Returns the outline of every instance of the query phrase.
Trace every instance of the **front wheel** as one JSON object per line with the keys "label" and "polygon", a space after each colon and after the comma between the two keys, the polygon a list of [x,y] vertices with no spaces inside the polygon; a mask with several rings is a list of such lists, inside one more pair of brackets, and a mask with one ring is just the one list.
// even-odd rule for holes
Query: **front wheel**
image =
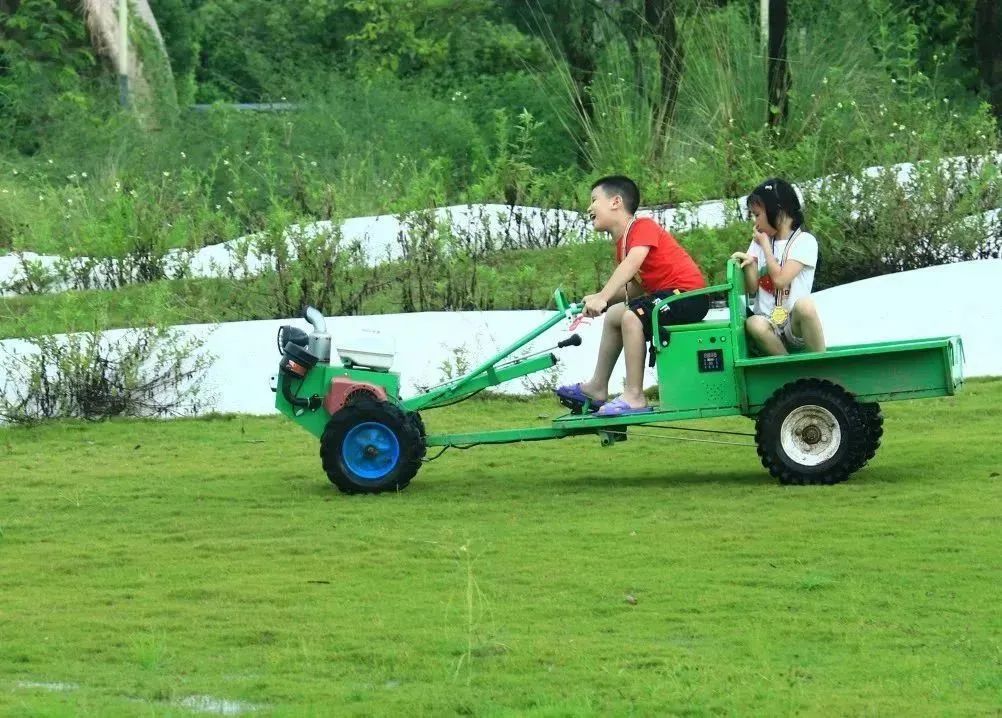
{"label": "front wheel", "polygon": [[324,469],[330,481],[344,493],[374,493],[401,490],[407,486],[419,468],[426,449],[422,424],[418,415],[405,412],[392,403],[369,399],[358,399],[334,413],[328,423],[321,439],[320,452]]}
{"label": "front wheel", "polygon": [[846,480],[871,457],[877,437],[872,436],[876,428],[866,410],[844,389],[826,380],[802,379],[782,387],[766,403],[756,420],[756,441],[763,466],[783,484],[835,484]]}

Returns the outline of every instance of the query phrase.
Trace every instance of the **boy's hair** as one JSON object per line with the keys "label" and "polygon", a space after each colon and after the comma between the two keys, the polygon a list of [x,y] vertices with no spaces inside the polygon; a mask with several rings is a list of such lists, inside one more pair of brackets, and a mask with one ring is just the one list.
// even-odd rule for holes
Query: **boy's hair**
{"label": "boy's hair", "polygon": [[635,214],[640,204],[640,195],[639,188],[633,180],[623,175],[608,175],[597,180],[592,184],[591,189],[599,188],[610,197],[619,195],[622,199],[625,208],[630,215]]}
{"label": "boy's hair", "polygon": [[769,224],[775,228],[779,220],[779,214],[784,212],[792,221],[793,229],[800,228],[804,223],[804,216],[799,196],[791,184],[780,178],[771,178],[766,180],[754,189],[747,198],[747,206],[757,205],[764,209]]}

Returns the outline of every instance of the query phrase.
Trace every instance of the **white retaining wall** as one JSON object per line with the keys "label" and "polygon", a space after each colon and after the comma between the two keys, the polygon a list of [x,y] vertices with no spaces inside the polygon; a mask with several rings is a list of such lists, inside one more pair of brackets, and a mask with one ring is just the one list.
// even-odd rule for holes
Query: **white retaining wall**
{"label": "white retaining wall", "polygon": [[[959,334],[964,340],[967,376],[1002,375],[1002,260],[987,260],[946,265],[868,279],[815,294],[830,345]],[[444,381],[443,365],[455,365],[457,354],[462,354],[471,366],[486,359],[550,317],[550,311],[495,311],[491,312],[440,312],[328,318],[328,329],[335,341],[355,338],[363,331],[376,330],[395,341],[396,355],[393,370],[402,374],[402,393],[407,397],[419,392],[419,387]],[[273,413],[274,396],[269,389],[269,379],[276,371],[279,357],[274,336],[279,326],[290,323],[309,330],[309,325],[301,319],[182,326],[176,329],[207,339],[205,349],[217,357],[206,376],[206,388],[216,399],[203,410],[260,414]],[[560,384],[590,377],[601,331],[601,317],[578,329],[583,345],[560,350],[555,375]],[[568,335],[564,322],[537,339],[532,347],[544,350]],[[501,391],[526,394],[532,389],[524,378],[500,386]],[[26,343],[13,340],[0,343],[0,351],[24,351]],[[613,375],[612,390],[621,387],[624,374],[621,360]],[[726,318],[726,310],[715,310],[710,318]],[[538,382],[548,378],[539,373],[527,379]],[[648,370],[648,384],[657,381],[652,369]]]}

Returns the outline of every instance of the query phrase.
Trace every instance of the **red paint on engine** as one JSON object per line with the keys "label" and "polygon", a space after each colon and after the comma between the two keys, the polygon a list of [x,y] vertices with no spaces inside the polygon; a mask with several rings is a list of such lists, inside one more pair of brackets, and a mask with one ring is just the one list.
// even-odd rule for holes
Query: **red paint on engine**
{"label": "red paint on engine", "polygon": [[370,383],[356,381],[344,376],[339,376],[332,379],[330,388],[324,400],[324,407],[327,412],[332,415],[350,401],[360,398],[369,398],[380,401],[387,401],[387,395],[384,388]]}

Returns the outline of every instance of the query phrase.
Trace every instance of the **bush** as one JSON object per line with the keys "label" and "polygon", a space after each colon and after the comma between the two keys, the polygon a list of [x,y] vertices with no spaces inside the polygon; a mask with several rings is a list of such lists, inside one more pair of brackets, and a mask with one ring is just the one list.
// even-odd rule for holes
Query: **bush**
{"label": "bush", "polygon": [[367,265],[365,252],[359,242],[344,240],[340,221],[294,225],[292,216],[283,210],[274,209],[264,229],[236,242],[232,250],[231,279],[248,279],[243,290],[256,295],[267,315],[279,318],[298,316],[305,306],[311,305],[328,314],[343,315],[358,314],[363,300],[386,285],[389,281],[378,270]]}
{"label": "bush", "polygon": [[116,340],[101,332],[39,337],[24,340],[30,349],[18,353],[5,344],[3,391],[0,395],[0,420],[15,423],[29,423],[58,418],[100,419],[118,416],[173,416],[196,412],[202,403],[202,375],[213,359],[200,351],[203,341],[182,338],[176,331],[154,328],[126,330]]}
{"label": "bush", "polygon": [[994,161],[974,158],[936,163],[918,163],[903,181],[898,176],[899,168],[886,168],[861,178],[845,177],[827,178],[818,187],[806,189],[808,224],[819,238],[823,256],[821,270],[814,285],[818,289],[889,273],[960,261],[999,257],[1002,249],[1002,218],[993,210],[1002,206],[1002,161],[997,156]]}

